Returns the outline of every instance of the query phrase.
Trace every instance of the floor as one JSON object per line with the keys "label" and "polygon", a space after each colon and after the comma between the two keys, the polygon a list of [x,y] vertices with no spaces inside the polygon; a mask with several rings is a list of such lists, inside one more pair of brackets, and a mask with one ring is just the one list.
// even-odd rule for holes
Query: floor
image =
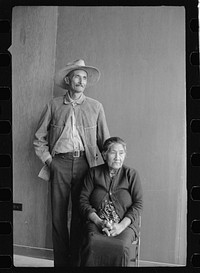
{"label": "floor", "polygon": [[[53,260],[42,259],[18,255],[14,255],[14,263],[13,263],[15,267],[53,267]],[[161,267],[165,266],[170,267],[179,266],[181,265],[168,264],[152,262],[144,261],[140,261],[139,266],[142,267]],[[134,264],[131,265],[134,266]]]}
{"label": "floor", "polygon": [[15,267],[53,267],[53,260],[42,259],[19,255],[14,255],[14,261],[13,263]]}

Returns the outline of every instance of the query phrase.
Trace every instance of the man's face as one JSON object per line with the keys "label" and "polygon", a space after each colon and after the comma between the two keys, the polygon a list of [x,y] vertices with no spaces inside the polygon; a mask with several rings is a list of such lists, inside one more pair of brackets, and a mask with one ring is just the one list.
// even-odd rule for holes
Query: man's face
{"label": "man's face", "polygon": [[69,84],[70,88],[73,92],[78,93],[84,92],[85,89],[87,84],[87,73],[83,70],[76,70],[72,72],[73,73],[69,75]]}
{"label": "man's face", "polygon": [[108,165],[111,169],[117,169],[121,168],[122,165],[125,159],[126,153],[122,144],[116,143],[114,143],[109,149],[104,156],[104,158],[106,161]]}

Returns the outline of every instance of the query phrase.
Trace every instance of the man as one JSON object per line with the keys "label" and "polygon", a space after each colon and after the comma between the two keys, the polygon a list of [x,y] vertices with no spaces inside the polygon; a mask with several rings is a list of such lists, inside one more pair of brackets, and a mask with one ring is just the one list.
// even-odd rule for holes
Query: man
{"label": "man", "polygon": [[55,75],[55,84],[67,90],[63,97],[57,97],[51,100],[46,106],[41,116],[35,136],[34,144],[35,152],[45,165],[38,176],[51,181],[52,226],[52,232],[54,255],[54,266],[79,266],[79,245],[81,238],[81,228],[79,210],[79,196],[84,176],[89,168],[97,165],[97,146],[102,152],[102,147],[105,140],[110,137],[102,104],[94,99],[87,97],[83,94],[86,86],[94,84],[99,80],[100,74],[98,69],[90,66],[86,66],[83,60],[78,60],[68,64]]}

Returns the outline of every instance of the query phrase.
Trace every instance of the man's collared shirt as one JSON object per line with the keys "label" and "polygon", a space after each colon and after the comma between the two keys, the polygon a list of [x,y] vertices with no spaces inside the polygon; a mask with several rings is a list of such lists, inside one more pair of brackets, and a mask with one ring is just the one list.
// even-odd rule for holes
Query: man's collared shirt
{"label": "man's collared shirt", "polygon": [[[75,115],[76,119],[76,129],[77,129],[82,142],[84,146],[84,149],[89,166],[92,167],[97,165],[97,148],[101,152],[105,140],[110,137],[109,131],[107,125],[105,114],[102,104],[98,101],[94,99],[87,97],[83,94],[82,100],[83,100],[81,104],[77,104],[74,108]],[[33,142],[36,155],[40,158],[43,163],[44,163],[50,158],[54,157],[55,153],[55,150],[64,130],[66,124],[72,110],[72,104],[64,104],[65,99],[66,95],[53,98],[47,103],[40,117],[37,128],[35,134],[34,142]],[[41,178],[42,176],[39,174]]]}
{"label": "man's collared shirt", "polygon": [[64,98],[64,99],[63,103],[67,105],[67,104],[71,104],[72,108],[69,116],[67,119],[64,130],[59,139],[56,145],[55,149],[55,153],[65,153],[74,151],[79,150],[83,151],[84,149],[83,143],[76,127],[76,123],[75,112],[74,108],[75,108],[77,104],[81,104],[84,101],[85,97],[83,93],[81,95],[77,100],[72,100],[70,97],[68,92],[67,92]]}

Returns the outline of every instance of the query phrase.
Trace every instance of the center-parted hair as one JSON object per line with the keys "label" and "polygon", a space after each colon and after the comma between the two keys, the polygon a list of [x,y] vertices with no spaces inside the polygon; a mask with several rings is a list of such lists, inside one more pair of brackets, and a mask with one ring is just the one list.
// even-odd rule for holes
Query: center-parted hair
{"label": "center-parted hair", "polygon": [[104,142],[102,150],[103,153],[106,153],[109,149],[111,145],[117,143],[117,144],[121,144],[123,147],[126,153],[126,144],[124,140],[122,138],[118,137],[111,137],[109,138]]}

